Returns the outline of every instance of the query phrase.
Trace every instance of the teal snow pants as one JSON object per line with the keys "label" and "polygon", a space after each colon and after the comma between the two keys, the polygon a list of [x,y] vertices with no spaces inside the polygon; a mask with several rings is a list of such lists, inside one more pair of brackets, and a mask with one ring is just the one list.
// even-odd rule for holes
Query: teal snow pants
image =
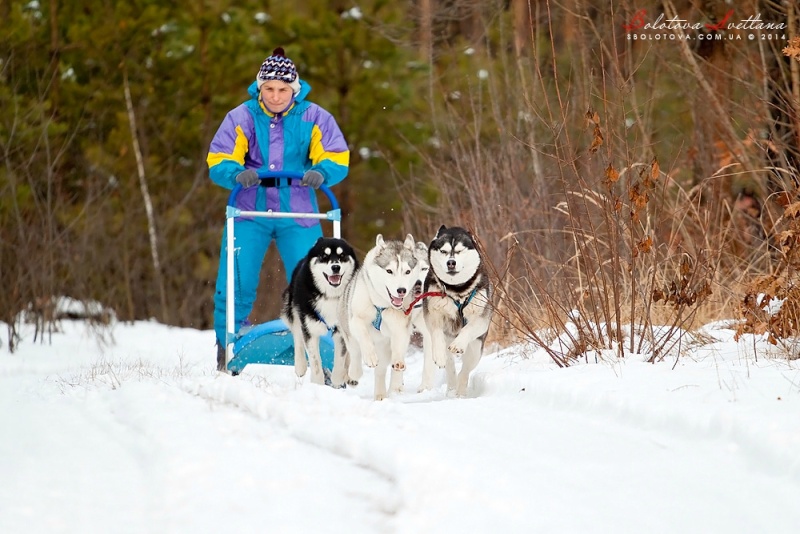
{"label": "teal snow pants", "polygon": [[[288,282],[295,267],[323,234],[320,223],[309,227],[301,227],[292,219],[279,219],[257,218],[252,220],[236,219],[234,231],[234,281],[235,303],[235,331],[238,332],[239,328],[248,317],[256,300],[257,290],[262,264],[270,243],[274,240],[285,269]],[[214,327],[217,339],[221,346],[225,346],[226,335],[227,227],[223,231],[219,266],[214,299]],[[278,284],[269,288],[272,297],[279,300],[286,285]]]}

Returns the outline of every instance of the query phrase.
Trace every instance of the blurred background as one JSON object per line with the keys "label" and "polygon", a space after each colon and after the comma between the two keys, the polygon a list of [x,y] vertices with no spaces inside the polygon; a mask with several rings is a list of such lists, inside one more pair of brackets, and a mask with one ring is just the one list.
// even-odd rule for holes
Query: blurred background
{"label": "blurred background", "polygon": [[[309,99],[334,113],[351,149],[350,176],[334,189],[343,206],[343,234],[363,255],[378,234],[430,241],[440,224],[466,226],[480,238],[498,288],[496,338],[509,340],[587,320],[585,331],[576,342],[610,346],[624,336],[620,324],[690,326],[694,321],[737,316],[756,279],[792,285],[795,236],[788,210],[795,198],[800,120],[800,47],[796,47],[798,9],[794,2],[709,0],[650,2],[583,0],[358,0],[28,1],[0,0],[0,320],[12,325],[24,309],[48,317],[51,296],[96,300],[114,309],[120,320],[151,319],[174,325],[211,328],[213,296],[227,193],[209,181],[206,158],[209,142],[228,110],[247,99],[246,89],[273,48],[282,45],[312,89]],[[274,249],[265,262],[254,321],[276,318],[285,279]]]}

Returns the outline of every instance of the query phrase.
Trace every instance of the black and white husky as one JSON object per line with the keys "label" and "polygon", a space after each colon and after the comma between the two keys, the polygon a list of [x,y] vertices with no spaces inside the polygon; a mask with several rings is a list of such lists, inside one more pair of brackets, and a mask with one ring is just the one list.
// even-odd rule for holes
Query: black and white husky
{"label": "black and white husky", "polygon": [[[320,337],[333,330],[334,354],[343,354],[345,350],[341,336],[336,330],[339,323],[338,310],[339,302],[348,283],[360,265],[353,249],[344,239],[321,237],[294,269],[289,286],[283,291],[281,318],[288,325],[293,337],[295,370],[298,377],[304,376],[310,362],[312,383],[324,384],[324,376],[320,353]],[[308,363],[305,359],[308,352]]]}
{"label": "black and white husky", "polygon": [[[464,228],[441,226],[429,247],[429,270],[424,289],[429,295],[423,300],[423,314],[430,339],[430,350],[424,364],[422,388],[430,387],[431,373],[434,364],[446,369],[448,390],[454,391],[457,396],[464,396],[467,390],[469,375],[481,358],[485,339],[489,328],[493,311],[491,303],[493,291],[484,263],[477,249],[474,237]],[[461,356],[462,363],[460,371],[456,376],[454,356]]]}
{"label": "black and white husky", "polygon": [[405,313],[413,299],[413,287],[419,276],[420,263],[415,254],[416,243],[410,233],[404,241],[394,240],[385,241],[379,233],[374,247],[368,251],[358,272],[347,287],[345,295],[340,303],[340,330],[345,339],[347,351],[342,359],[336,358],[332,375],[332,383],[336,387],[346,380],[355,385],[363,373],[363,364],[375,369],[374,399],[381,400],[387,397],[386,370],[392,366],[389,391],[396,392],[402,388],[406,353],[409,346],[412,329],[410,314]]}

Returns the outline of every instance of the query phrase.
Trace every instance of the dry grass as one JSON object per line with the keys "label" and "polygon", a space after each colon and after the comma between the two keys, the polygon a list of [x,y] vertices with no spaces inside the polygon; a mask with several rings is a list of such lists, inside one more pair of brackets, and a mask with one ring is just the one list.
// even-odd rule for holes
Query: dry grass
{"label": "dry grass", "polygon": [[183,355],[179,355],[177,366],[163,367],[152,362],[140,359],[136,360],[102,360],[68,375],[55,377],[55,381],[62,393],[77,389],[109,389],[113,390],[118,389],[125,383],[146,381],[173,382],[191,375],[195,372],[195,366],[188,363]]}
{"label": "dry grass", "polygon": [[[582,2],[575,2],[575,34],[598,43],[595,57],[558,48],[552,39],[554,18],[530,29],[537,51],[477,83],[457,88],[463,98],[433,105],[434,116],[439,117],[437,150],[426,153],[424,169],[404,193],[413,213],[422,217],[407,224],[423,236],[440,224],[465,226],[478,236],[496,288],[495,319],[488,341],[498,343],[534,342],[544,348],[558,365],[567,365],[588,351],[603,354],[646,353],[651,362],[679,355],[683,346],[703,340],[694,330],[712,321],[741,318],[743,296],[751,294],[747,329],[785,340],[796,336],[800,308],[793,260],[800,231],[779,230],[788,220],[775,201],[794,196],[796,147],[777,147],[777,134],[765,141],[776,113],[791,109],[765,108],[761,92],[733,95],[726,89],[732,80],[709,76],[706,61],[684,47],[638,47],[613,39],[613,20],[594,13]],[[758,87],[751,80],[767,80],[768,51],[741,48],[742,69],[731,70],[747,88]],[[758,291],[786,299],[783,310],[768,320],[763,316],[764,301],[752,298]],[[458,81],[440,80],[442,94],[451,94]],[[655,97],[654,87],[670,87],[675,93]],[[663,131],[674,132],[685,144],[668,141]],[[673,68],[688,57],[695,69]],[[754,278],[767,286],[747,291]],[[791,93],[790,87],[774,87],[775,94]],[[696,98],[697,93],[711,99],[711,105]],[[435,201],[429,200],[431,189],[437,192]],[[778,151],[792,157],[775,158]]]}

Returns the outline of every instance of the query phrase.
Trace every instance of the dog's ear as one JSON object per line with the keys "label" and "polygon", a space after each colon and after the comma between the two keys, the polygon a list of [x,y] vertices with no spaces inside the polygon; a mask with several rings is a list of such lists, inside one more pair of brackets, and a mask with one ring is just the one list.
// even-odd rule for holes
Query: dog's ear
{"label": "dog's ear", "polygon": [[441,237],[439,236],[448,228],[444,225],[442,225],[438,230],[435,236],[434,235],[434,239]]}
{"label": "dog's ear", "polygon": [[408,233],[406,237],[404,242],[404,246],[405,248],[413,251],[416,243],[412,234]]}
{"label": "dog's ear", "polygon": [[376,239],[376,246],[382,248],[385,246],[385,242],[383,238],[382,234],[377,234]]}
{"label": "dog's ear", "polygon": [[473,247],[477,249],[478,245],[478,241],[476,237],[476,234],[471,230],[467,230],[468,235],[472,243]]}

